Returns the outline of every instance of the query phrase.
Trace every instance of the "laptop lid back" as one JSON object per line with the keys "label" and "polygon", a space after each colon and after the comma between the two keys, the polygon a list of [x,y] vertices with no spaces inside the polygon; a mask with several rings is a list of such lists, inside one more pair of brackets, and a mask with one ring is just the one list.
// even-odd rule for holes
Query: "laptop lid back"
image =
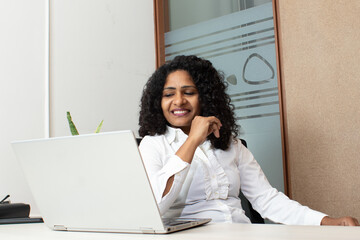
{"label": "laptop lid back", "polygon": [[16,142],[12,143],[15,153],[24,171],[27,180],[45,223],[51,228],[67,230],[125,232],[164,232],[164,227],[159,212],[133,133],[128,131],[102,133]]}

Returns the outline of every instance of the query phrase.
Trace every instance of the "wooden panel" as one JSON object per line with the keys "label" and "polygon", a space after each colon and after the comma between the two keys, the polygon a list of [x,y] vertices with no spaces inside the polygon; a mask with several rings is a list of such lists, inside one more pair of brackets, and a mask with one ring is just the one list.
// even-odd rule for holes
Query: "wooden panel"
{"label": "wooden panel", "polygon": [[165,63],[164,37],[164,33],[168,25],[167,7],[167,0],[153,0],[154,8],[154,26],[155,26],[154,30],[155,30],[154,34],[155,38],[156,60],[156,68],[160,67],[161,65]]}
{"label": "wooden panel", "polygon": [[360,72],[358,67],[360,60],[360,19],[357,15],[360,11],[360,0],[336,1],[318,0],[291,1],[277,0],[280,38],[281,74],[282,78],[284,105],[286,116],[285,123],[286,129],[287,157],[289,166],[290,194],[293,198],[301,203],[334,216],[350,215],[360,218],[359,204],[360,200],[360,161],[359,157],[360,141],[360,109],[358,105],[360,98]]}

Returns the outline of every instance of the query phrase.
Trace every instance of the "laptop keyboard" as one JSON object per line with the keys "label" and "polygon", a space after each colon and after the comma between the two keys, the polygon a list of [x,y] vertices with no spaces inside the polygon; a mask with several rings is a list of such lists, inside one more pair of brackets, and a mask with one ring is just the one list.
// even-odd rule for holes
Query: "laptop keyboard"
{"label": "laptop keyboard", "polygon": [[168,226],[173,226],[189,223],[193,221],[190,219],[183,219],[185,220],[179,219],[163,219],[163,223]]}
{"label": "laptop keyboard", "polygon": [[169,223],[166,225],[170,226],[174,226],[184,224],[192,222],[188,220],[176,220],[174,221],[167,222]]}

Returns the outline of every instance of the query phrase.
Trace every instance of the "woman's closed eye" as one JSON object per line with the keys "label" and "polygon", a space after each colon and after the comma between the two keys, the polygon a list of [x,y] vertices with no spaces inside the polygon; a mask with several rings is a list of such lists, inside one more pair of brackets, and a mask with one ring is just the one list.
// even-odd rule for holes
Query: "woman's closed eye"
{"label": "woman's closed eye", "polygon": [[163,93],[163,97],[170,97],[174,95],[174,93]]}
{"label": "woman's closed eye", "polygon": [[[196,95],[198,93],[194,91],[187,91],[189,92],[184,92],[183,95],[190,96]],[[171,97],[175,95],[175,93],[171,93],[171,92],[169,93],[163,93],[163,97],[167,97],[165,98]]]}
{"label": "woman's closed eye", "polygon": [[184,92],[184,96],[185,95],[191,96],[197,94],[197,92],[195,91],[188,91]]}

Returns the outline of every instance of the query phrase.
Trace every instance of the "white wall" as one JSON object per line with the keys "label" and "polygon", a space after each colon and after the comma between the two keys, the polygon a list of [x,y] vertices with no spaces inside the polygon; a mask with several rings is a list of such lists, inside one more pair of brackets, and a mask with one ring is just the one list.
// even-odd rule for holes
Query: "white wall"
{"label": "white wall", "polygon": [[138,123],[139,102],[143,86],[155,68],[155,52],[153,2],[148,0],[134,1],[104,0],[63,0],[59,1],[51,1],[50,52],[51,116],[51,136],[71,135],[66,118],[66,111],[70,111],[80,134],[93,132],[102,119],[104,121],[102,131],[107,131],[131,129],[137,133]]}
{"label": "white wall", "polygon": [[50,92],[51,96],[50,113],[50,124],[48,120],[47,108],[48,52],[48,0],[0,0],[0,102],[1,110],[0,125],[2,129],[0,136],[0,198],[10,193],[12,202],[24,202],[32,205],[32,215],[39,214],[23,175],[10,146],[10,141],[23,139],[42,138],[48,136],[48,124],[52,136],[70,135],[66,120],[66,111],[70,110],[80,132],[85,133],[94,131],[99,122],[104,119],[103,131],[130,129],[137,131],[137,115],[140,96],[144,83],[155,68],[155,54],[153,8],[152,1],[84,0],[50,0],[51,6],[57,15],[51,15],[55,21],[51,33],[52,40],[51,51],[51,75]]}
{"label": "white wall", "polygon": [[12,202],[23,202],[30,203],[34,211],[37,211],[23,175],[13,153],[9,141],[32,138],[41,138],[46,135],[45,112],[45,81],[47,72],[46,45],[47,19],[46,1],[42,0],[0,0],[0,107],[1,111],[0,124],[1,128],[0,141],[0,198],[5,197],[6,194],[10,194]]}

